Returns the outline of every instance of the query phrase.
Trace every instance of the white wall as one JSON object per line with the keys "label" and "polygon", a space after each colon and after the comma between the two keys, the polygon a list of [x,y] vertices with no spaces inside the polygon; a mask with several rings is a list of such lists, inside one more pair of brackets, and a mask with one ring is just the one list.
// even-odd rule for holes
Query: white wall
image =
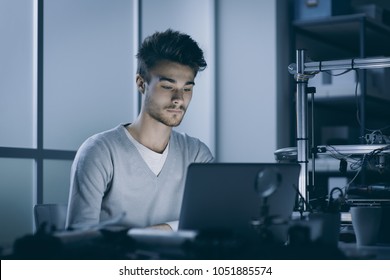
{"label": "white wall", "polygon": [[240,161],[257,162],[274,161],[273,153],[276,148],[276,0],[267,1],[247,0],[220,0],[218,5],[217,52],[217,78],[218,82],[217,109],[217,152],[219,161]]}
{"label": "white wall", "polygon": [[44,147],[50,149],[76,150],[86,138],[100,131],[112,128],[122,122],[131,122],[133,115],[133,89],[135,81],[132,62],[134,58],[133,39],[133,6],[132,1],[126,0],[53,0],[44,2]]}
{"label": "white wall", "polygon": [[34,14],[33,9],[33,5],[31,0],[0,0],[0,113],[0,146],[5,146],[31,148],[34,146],[33,131],[33,83],[33,18]]}

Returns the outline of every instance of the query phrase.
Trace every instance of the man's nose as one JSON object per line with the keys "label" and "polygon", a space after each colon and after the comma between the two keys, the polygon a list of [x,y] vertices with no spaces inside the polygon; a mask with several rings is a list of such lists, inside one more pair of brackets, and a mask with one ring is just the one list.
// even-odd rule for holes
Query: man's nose
{"label": "man's nose", "polygon": [[177,90],[173,93],[172,98],[173,102],[175,103],[179,103],[184,100],[183,96],[183,92],[179,90]]}

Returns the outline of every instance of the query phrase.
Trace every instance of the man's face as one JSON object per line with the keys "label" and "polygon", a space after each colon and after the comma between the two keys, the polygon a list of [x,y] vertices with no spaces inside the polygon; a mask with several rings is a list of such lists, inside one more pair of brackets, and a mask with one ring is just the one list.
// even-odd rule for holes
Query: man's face
{"label": "man's face", "polygon": [[160,62],[149,72],[150,76],[150,82],[144,84],[144,92],[145,96],[143,108],[143,112],[150,116],[153,119],[168,126],[173,127],[177,126],[181,123],[188,106],[191,101],[195,75],[193,70],[190,67],[177,63],[165,60]]}

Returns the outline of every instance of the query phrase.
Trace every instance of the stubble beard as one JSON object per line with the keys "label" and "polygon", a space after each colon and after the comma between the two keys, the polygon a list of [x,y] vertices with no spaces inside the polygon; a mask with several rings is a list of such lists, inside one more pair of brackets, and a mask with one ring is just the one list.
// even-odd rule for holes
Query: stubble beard
{"label": "stubble beard", "polygon": [[159,109],[154,107],[155,106],[148,106],[147,111],[150,116],[157,121],[167,126],[171,127],[175,127],[179,126],[183,119],[186,111],[186,107],[185,109],[183,105],[178,108],[184,112],[180,115],[181,114],[169,114],[165,111],[168,109],[178,109],[176,108],[178,107],[170,105],[172,106],[167,106],[160,110]]}

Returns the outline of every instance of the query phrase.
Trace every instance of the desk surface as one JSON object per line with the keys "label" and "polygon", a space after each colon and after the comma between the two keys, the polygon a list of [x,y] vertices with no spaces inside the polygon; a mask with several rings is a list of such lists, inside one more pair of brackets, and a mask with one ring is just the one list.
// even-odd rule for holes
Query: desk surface
{"label": "desk surface", "polygon": [[178,236],[171,238],[166,238],[169,234],[162,238],[155,237],[151,239],[145,238],[137,239],[128,235],[127,231],[117,231],[111,232],[106,230],[84,233],[64,233],[57,235],[26,236],[17,240],[13,247],[14,251],[10,254],[4,254],[8,251],[3,249],[3,255],[0,255],[1,259],[203,259],[314,259],[383,259],[390,260],[390,245],[385,245],[357,247],[355,243],[340,242],[334,247],[326,245],[305,243],[292,245],[285,245],[260,242],[258,238],[254,239],[245,239],[230,235],[221,233],[190,235],[188,239]]}
{"label": "desk surface", "polygon": [[390,245],[386,244],[380,245],[382,244],[379,244],[375,246],[359,246],[358,247],[356,243],[348,243],[340,242],[339,247],[341,250],[345,255],[347,259],[373,259],[390,260]]}

